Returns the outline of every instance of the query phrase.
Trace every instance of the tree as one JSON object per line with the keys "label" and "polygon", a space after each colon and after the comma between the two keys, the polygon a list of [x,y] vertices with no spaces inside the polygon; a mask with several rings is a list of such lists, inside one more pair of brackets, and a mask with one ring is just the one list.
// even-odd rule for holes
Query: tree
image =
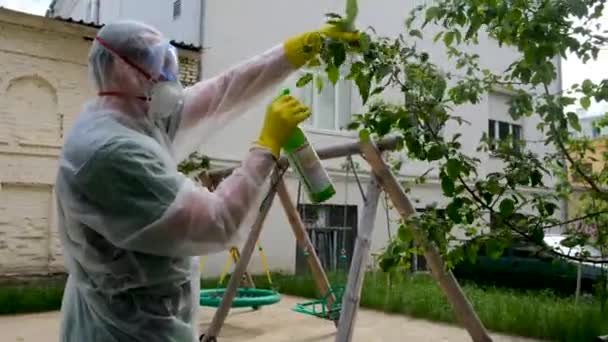
{"label": "tree", "polygon": [[[355,116],[349,128],[358,131],[361,137],[382,137],[389,134],[399,135],[402,142],[401,153],[411,160],[426,162],[439,173],[442,192],[449,201],[444,211],[431,208],[401,225],[397,240],[391,241],[379,263],[385,269],[402,266],[416,250],[409,247],[410,235],[408,225],[415,224],[424,228],[428,239],[436,243],[450,266],[467,257],[474,259],[482,246],[497,257],[514,238],[522,238],[552,253],[572,260],[608,263],[608,259],[566,255],[545,245],[543,240],[546,229],[560,225],[572,225],[595,216],[608,214],[607,206],[595,206],[576,218],[563,223],[558,216],[559,201],[571,195],[573,190],[565,168],[569,168],[584,180],[590,199],[604,203],[608,198],[606,171],[587,173],[581,161],[591,147],[587,140],[571,136],[570,130],[581,131],[577,115],[568,109],[577,102],[586,109],[592,100],[605,101],[608,97],[608,78],[596,84],[589,80],[559,92],[551,92],[551,86],[558,78],[557,58],[575,56],[585,62],[597,58],[600,49],[608,44],[608,38],[599,21],[606,0],[437,0],[429,7],[417,6],[406,19],[402,34],[393,38],[378,36],[372,28],[364,32],[357,44],[350,45],[327,38],[319,58],[310,62],[308,66],[322,70],[334,84],[340,77],[340,67],[349,69],[347,78],[355,82],[365,107],[364,112]],[[460,133],[446,138],[440,132],[450,121],[462,126],[469,123],[452,113],[457,106],[478,103],[482,96],[497,87],[512,91],[509,113],[514,119],[536,116],[541,120],[536,128],[542,132],[544,144],[554,146],[554,152],[539,155],[530,150],[525,142],[513,138],[498,142],[483,136],[477,150],[489,153],[503,162],[504,169],[484,175],[477,172],[481,160],[463,150]],[[520,55],[501,75],[481,66],[479,55],[465,52],[459,47],[479,44],[480,34],[486,34],[501,45],[516,49]],[[463,76],[457,78],[436,66],[428,53],[417,49],[416,40],[422,39],[431,24],[440,29],[432,40],[446,47],[449,59]],[[454,246],[456,229],[464,232],[472,240],[466,247]],[[569,241],[588,242],[590,238],[574,229],[569,229]],[[334,12],[328,15],[330,22],[353,24],[352,10],[346,20]],[[549,177],[558,180],[557,191],[525,192],[526,187],[546,191]],[[390,91],[398,91],[403,100],[388,102],[382,96]],[[494,217],[496,229],[489,232],[482,231],[489,223],[490,217]],[[308,73],[297,82],[302,87],[314,79]],[[602,224],[599,235],[605,236],[608,228]],[[596,242],[606,247],[606,238]],[[520,215],[525,209],[534,215]],[[324,85],[319,80],[316,85],[320,90]],[[425,173],[417,181],[425,181]]]}

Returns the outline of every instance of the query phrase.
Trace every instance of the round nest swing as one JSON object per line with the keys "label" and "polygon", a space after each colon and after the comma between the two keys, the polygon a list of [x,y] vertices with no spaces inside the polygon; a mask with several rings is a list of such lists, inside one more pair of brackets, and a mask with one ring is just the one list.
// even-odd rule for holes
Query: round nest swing
{"label": "round nest swing", "polygon": [[[278,303],[281,299],[281,295],[277,291],[255,288],[238,288],[236,296],[231,306],[231,307],[236,308],[251,307],[255,309],[259,307]],[[219,307],[225,291],[224,287],[215,289],[206,289],[200,291],[200,305],[210,307]]]}

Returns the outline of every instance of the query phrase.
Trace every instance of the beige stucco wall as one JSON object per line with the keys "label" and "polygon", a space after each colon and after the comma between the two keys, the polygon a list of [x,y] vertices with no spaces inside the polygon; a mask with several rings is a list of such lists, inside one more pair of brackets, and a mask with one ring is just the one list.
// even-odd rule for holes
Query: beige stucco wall
{"label": "beige stucco wall", "polygon": [[[57,168],[57,159],[61,148],[63,135],[68,132],[82,105],[92,93],[88,83],[86,58],[96,28],[0,9],[0,275],[56,273],[63,270],[61,247],[58,237],[53,198],[53,185]],[[198,78],[199,64],[197,55],[190,51],[179,51],[183,64],[182,80],[186,83],[192,83]]]}

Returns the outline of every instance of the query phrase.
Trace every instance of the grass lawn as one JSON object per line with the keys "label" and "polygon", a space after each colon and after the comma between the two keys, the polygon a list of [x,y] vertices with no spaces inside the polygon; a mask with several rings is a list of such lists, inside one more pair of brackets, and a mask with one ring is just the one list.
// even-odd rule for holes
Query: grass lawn
{"label": "grass lawn", "polygon": [[[557,341],[592,341],[599,335],[608,334],[608,312],[601,313],[600,304],[590,299],[582,299],[578,306],[574,306],[574,297],[560,297],[548,291],[534,291],[526,292],[501,288],[481,287],[471,283],[463,283],[462,287],[487,329],[508,334]],[[361,302],[361,306],[386,312],[402,314],[417,318],[450,323],[456,322],[451,308],[441,290],[431,277],[424,274],[393,280],[389,290],[386,275],[379,273],[367,273],[365,280]],[[311,278],[279,275],[273,275],[273,287],[282,293],[310,298],[316,298],[316,288]],[[268,281],[263,277],[255,277],[256,285],[260,287],[268,287]],[[338,276],[331,275],[333,285],[343,283]],[[205,282],[204,287],[213,287],[217,285],[212,282]]]}
{"label": "grass lawn", "polygon": [[[478,314],[488,329],[509,334],[558,341],[592,341],[597,335],[608,334],[608,312],[601,313],[600,304],[590,299],[584,299],[575,307],[573,297],[560,297],[552,293],[535,291],[527,292],[499,288],[483,287],[468,283],[464,283],[463,288]],[[363,307],[435,321],[454,323],[455,319],[451,309],[440,289],[428,275],[421,275],[394,279],[389,289],[386,276],[379,273],[367,273],[361,303]],[[54,281],[23,285],[8,285],[0,287],[0,314],[11,314],[59,310],[63,291],[63,283]],[[317,298],[316,288],[311,278],[274,274],[272,287],[284,294],[312,298]],[[254,276],[257,287],[270,287],[265,276]],[[206,288],[217,287],[217,280],[204,280],[202,286]],[[343,276],[330,275],[333,284],[340,284],[344,282]]]}

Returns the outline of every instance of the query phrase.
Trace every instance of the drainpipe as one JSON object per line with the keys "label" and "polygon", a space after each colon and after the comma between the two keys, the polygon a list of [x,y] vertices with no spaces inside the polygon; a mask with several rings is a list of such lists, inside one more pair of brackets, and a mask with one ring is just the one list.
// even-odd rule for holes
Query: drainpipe
{"label": "drainpipe", "polygon": [[[568,214],[569,209],[568,198],[561,198],[560,209],[561,218],[562,222],[566,222],[569,218],[569,212]],[[559,78],[558,76],[558,89],[561,93],[563,90],[563,82],[562,61],[562,57],[558,55],[557,65]],[[567,162],[565,156],[562,159],[563,167],[567,178],[568,175],[568,169]],[[568,226],[564,224],[562,228],[565,232],[566,227]]]}
{"label": "drainpipe", "polygon": [[199,44],[201,48],[200,56],[199,69],[199,80],[203,80],[203,51],[205,46],[204,42],[205,26],[205,18],[206,0],[199,0],[200,7],[199,20]]}
{"label": "drainpipe", "polygon": [[93,9],[92,8],[93,13],[92,18],[93,18],[93,22],[97,25],[101,24],[100,23],[100,0],[93,0],[93,5],[92,3]]}

